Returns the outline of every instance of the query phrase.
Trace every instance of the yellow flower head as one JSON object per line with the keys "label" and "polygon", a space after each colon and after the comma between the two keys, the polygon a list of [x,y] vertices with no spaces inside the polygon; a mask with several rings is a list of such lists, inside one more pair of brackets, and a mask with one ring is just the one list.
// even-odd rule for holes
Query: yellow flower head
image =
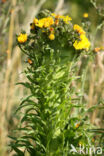
{"label": "yellow flower head", "polygon": [[86,32],[78,25],[76,23],[73,27],[74,30],[76,31],[80,34],[85,34]]}
{"label": "yellow flower head", "polygon": [[45,28],[49,27],[54,24],[54,21],[52,17],[47,17],[46,19],[45,17],[44,26],[45,27],[47,27]]}
{"label": "yellow flower head", "polygon": [[80,38],[81,41],[76,40],[73,45],[76,50],[86,49],[88,52],[89,46],[90,48],[90,43],[87,37],[83,34],[82,35],[81,33]]}
{"label": "yellow flower head", "polygon": [[49,36],[50,41],[51,40],[54,40],[55,38],[55,36],[52,32]]}
{"label": "yellow flower head", "polygon": [[41,28],[43,28],[44,24],[44,20],[42,19],[40,19],[36,25],[37,26]]}
{"label": "yellow flower head", "polygon": [[72,18],[68,16],[62,16],[61,14],[60,19],[64,19],[63,20],[66,24],[70,24],[69,23],[70,20],[71,22]]}
{"label": "yellow flower head", "polygon": [[88,13],[84,13],[83,16],[84,18],[88,18]]}
{"label": "yellow flower head", "polygon": [[47,18],[43,18],[39,20],[38,19],[38,23],[36,23],[36,27],[37,26],[41,28],[45,27],[46,28],[47,28],[54,24],[54,21],[52,17],[45,17]]}
{"label": "yellow flower head", "polygon": [[67,16],[60,16],[60,18],[62,18],[65,23],[68,24],[70,23],[68,22],[72,20],[72,18],[68,16]]}
{"label": "yellow flower head", "polygon": [[56,15],[55,13],[50,14],[57,19],[63,19],[63,21],[67,24],[69,24],[69,20],[70,21],[73,19],[71,17],[67,16],[60,15]]}
{"label": "yellow flower head", "polygon": [[25,43],[27,40],[27,34],[23,34],[21,33],[18,37],[17,39],[19,43]]}
{"label": "yellow flower head", "polygon": [[36,18],[34,18],[33,23],[36,24],[38,23],[38,19]]}

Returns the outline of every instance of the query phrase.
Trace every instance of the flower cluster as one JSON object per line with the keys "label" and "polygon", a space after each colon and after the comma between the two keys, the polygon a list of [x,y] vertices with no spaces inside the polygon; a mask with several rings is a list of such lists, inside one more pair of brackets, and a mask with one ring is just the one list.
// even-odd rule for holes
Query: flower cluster
{"label": "flower cluster", "polygon": [[[60,40],[65,38],[66,40],[71,42],[71,44],[76,50],[80,50],[85,49],[87,51],[89,50],[90,44],[90,43],[87,37],[86,38],[86,33],[83,29],[83,28],[76,24],[73,26],[72,27],[71,17],[67,16],[57,15],[55,13],[51,13],[45,17],[39,18],[34,18],[33,22],[30,25],[30,29],[33,34],[36,34],[35,37],[38,36],[40,37],[38,38],[43,38],[41,37],[46,36],[44,37],[49,39],[47,40],[55,40],[57,38],[58,41],[60,37],[61,38]],[[27,40],[27,35],[25,34],[20,34],[18,37],[18,42],[21,43],[25,43]],[[78,37],[76,39],[76,33]],[[73,34],[74,32],[74,36]],[[42,35],[43,33],[43,36]],[[35,41],[35,38],[34,39]]]}
{"label": "flower cluster", "polygon": [[34,19],[30,26],[31,30],[35,30],[36,27],[43,29],[44,29],[42,32],[46,32],[45,31],[46,28],[46,30],[49,29],[50,33],[48,37],[49,37],[50,40],[54,40],[55,38],[55,33],[54,28],[56,25],[57,27],[60,22],[61,21],[62,21],[66,24],[70,24],[68,23],[72,20],[71,17],[67,16],[57,15],[54,13],[53,12],[50,16],[43,18],[39,19],[35,18]]}
{"label": "flower cluster", "polygon": [[[71,142],[73,140],[74,146],[78,145],[79,142],[85,142],[86,145],[90,145],[91,143],[89,134],[87,130],[90,126],[86,117],[86,113],[82,112],[84,106],[80,105],[80,109],[77,107],[82,97],[79,96],[80,92],[78,91],[72,86],[73,80],[77,80],[80,76],[80,74],[77,74],[79,70],[78,65],[79,59],[82,59],[82,56],[85,55],[85,50],[88,50],[90,46],[90,42],[88,40],[86,36],[86,32],[78,25],[73,25],[69,16],[57,15],[46,10],[39,13],[38,17],[33,20],[30,26],[30,33],[28,36],[24,33],[20,34],[17,39],[19,46],[21,50],[27,57],[27,61],[26,61],[29,65],[24,72],[27,78],[27,82],[20,83],[30,90],[30,94],[22,100],[20,105],[17,110],[25,109],[21,115],[21,122],[19,128],[18,128],[21,133],[16,137],[11,146],[18,154],[16,155],[24,155],[26,150],[30,156],[37,155],[51,155],[55,156],[68,155]],[[76,113],[70,113],[74,108]],[[79,117],[79,113],[83,113],[83,115]],[[82,50],[82,53],[78,52],[77,50]],[[81,77],[85,74],[81,72],[83,74]]]}
{"label": "flower cluster", "polygon": [[43,28],[47,28],[54,24],[54,21],[52,17],[46,17],[48,18],[43,18],[39,20],[35,18],[33,22],[34,22],[35,26],[42,28],[45,27]]}
{"label": "flower cluster", "polygon": [[54,13],[50,14],[57,19],[61,19],[67,24],[69,24],[69,20],[70,21],[73,19],[71,17],[67,16],[57,15]]}
{"label": "flower cluster", "polygon": [[78,50],[85,49],[88,51],[90,46],[90,43],[87,37],[86,38],[86,33],[79,25],[75,24],[74,26],[74,30],[79,34],[79,40],[75,40],[74,44],[73,45],[75,48],[76,49]]}

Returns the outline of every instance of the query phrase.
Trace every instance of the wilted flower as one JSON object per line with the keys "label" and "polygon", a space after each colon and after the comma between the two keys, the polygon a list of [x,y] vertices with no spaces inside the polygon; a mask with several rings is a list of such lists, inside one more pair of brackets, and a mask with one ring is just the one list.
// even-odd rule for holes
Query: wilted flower
{"label": "wilted flower", "polygon": [[35,29],[35,27],[34,23],[31,23],[30,25],[30,29],[33,30]]}
{"label": "wilted flower", "polygon": [[75,126],[75,128],[78,128],[80,125],[80,123],[77,123]]}
{"label": "wilted flower", "polygon": [[100,47],[96,47],[94,50],[94,52],[98,52],[102,49]]}

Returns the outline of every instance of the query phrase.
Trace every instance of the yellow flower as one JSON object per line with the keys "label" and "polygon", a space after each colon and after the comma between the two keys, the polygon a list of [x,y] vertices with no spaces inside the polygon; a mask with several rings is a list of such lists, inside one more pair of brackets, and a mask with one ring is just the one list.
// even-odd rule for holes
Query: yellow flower
{"label": "yellow flower", "polygon": [[76,31],[80,34],[85,34],[86,32],[78,25],[76,23],[73,27],[74,30]]}
{"label": "yellow flower", "polygon": [[33,23],[36,24],[38,23],[38,19],[36,18],[34,18]]}
{"label": "yellow flower", "polygon": [[73,45],[76,50],[86,49],[88,52],[89,46],[90,48],[90,43],[87,37],[83,34],[81,36],[80,34],[80,39],[81,41],[76,40]]}
{"label": "yellow flower", "polygon": [[55,35],[51,33],[49,36],[50,41],[51,40],[54,40],[55,39]]}
{"label": "yellow flower", "polygon": [[47,28],[54,24],[54,21],[52,17],[46,17],[48,18],[44,18],[40,19],[36,25],[37,26],[41,28],[45,27],[46,28]]}
{"label": "yellow flower", "polygon": [[62,18],[65,23],[68,24],[69,22],[70,20],[71,22],[72,18],[68,16],[62,16],[59,18]]}
{"label": "yellow flower", "polygon": [[18,37],[17,39],[19,43],[25,43],[27,40],[27,34],[23,34],[21,33]]}
{"label": "yellow flower", "polygon": [[50,24],[47,20],[44,24],[44,27],[47,28],[51,25]]}
{"label": "yellow flower", "polygon": [[72,18],[68,16],[64,16],[66,17],[63,19],[66,24],[70,23],[69,22],[70,20],[71,22]]}
{"label": "yellow flower", "polygon": [[47,27],[45,28],[49,27],[54,24],[54,21],[52,17],[47,17],[44,22],[44,27]]}
{"label": "yellow flower", "polygon": [[88,18],[88,13],[84,13],[83,16],[84,18]]}
{"label": "yellow flower", "polygon": [[71,22],[72,18],[68,16],[62,16],[61,14],[60,19],[64,19],[63,20],[66,24],[70,24],[69,23],[70,20]]}
{"label": "yellow flower", "polygon": [[43,28],[44,24],[44,19],[40,19],[38,22],[37,24],[36,22],[36,26],[41,27],[39,28]]}
{"label": "yellow flower", "polygon": [[63,21],[67,24],[69,24],[69,20],[70,21],[73,19],[71,17],[67,16],[60,15],[56,15],[55,13],[50,14],[57,19],[63,19]]}

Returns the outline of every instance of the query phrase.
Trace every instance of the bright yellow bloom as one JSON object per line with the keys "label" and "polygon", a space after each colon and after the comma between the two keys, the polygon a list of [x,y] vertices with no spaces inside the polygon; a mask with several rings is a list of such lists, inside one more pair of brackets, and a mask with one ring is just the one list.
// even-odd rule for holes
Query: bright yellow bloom
{"label": "bright yellow bloom", "polygon": [[76,50],[86,49],[88,52],[89,46],[90,48],[90,43],[87,37],[83,34],[81,34],[80,37],[80,41],[76,40],[73,45]]}
{"label": "bright yellow bloom", "polygon": [[41,28],[43,28],[44,24],[42,20],[38,20],[40,21],[35,25]]}
{"label": "bright yellow bloom", "polygon": [[47,17],[44,22],[44,27],[47,27],[45,28],[49,27],[54,24],[54,21],[52,17]]}
{"label": "bright yellow bloom", "polygon": [[36,18],[34,18],[33,23],[36,24],[38,23],[38,19]]}
{"label": "bright yellow bloom", "polygon": [[39,20],[38,21],[35,25],[41,28],[43,28],[45,20],[45,18],[43,18]]}
{"label": "bright yellow bloom", "polygon": [[69,24],[69,20],[70,21],[73,19],[71,17],[67,16],[60,16],[60,19],[64,19],[62,20],[67,24]]}
{"label": "bright yellow bloom", "polygon": [[41,28],[45,27],[46,28],[47,28],[54,24],[54,21],[52,17],[46,17],[48,18],[43,18],[39,20],[38,19],[38,23],[36,23],[36,27],[37,26]]}
{"label": "bright yellow bloom", "polygon": [[50,27],[50,24],[47,20],[44,24],[45,29],[46,28]]}
{"label": "bright yellow bloom", "polygon": [[23,34],[21,33],[18,37],[17,39],[19,43],[25,43],[27,40],[27,34]]}
{"label": "bright yellow bloom", "polygon": [[69,24],[69,21],[73,20],[72,19],[72,18],[68,16],[58,15],[54,14],[56,13],[52,13],[51,15],[56,18],[59,19],[63,19],[63,21],[67,24]]}
{"label": "bright yellow bloom", "polygon": [[63,19],[66,24],[70,23],[69,22],[70,20],[71,22],[72,18],[68,16],[64,16],[66,17]]}
{"label": "bright yellow bloom", "polygon": [[88,18],[88,13],[84,13],[83,16],[84,18]]}
{"label": "bright yellow bloom", "polygon": [[54,40],[55,38],[55,36],[52,32],[49,36],[50,41],[51,40]]}
{"label": "bright yellow bloom", "polygon": [[76,23],[73,27],[73,29],[79,33],[80,34],[85,34],[86,32],[82,29],[83,28],[78,25]]}

